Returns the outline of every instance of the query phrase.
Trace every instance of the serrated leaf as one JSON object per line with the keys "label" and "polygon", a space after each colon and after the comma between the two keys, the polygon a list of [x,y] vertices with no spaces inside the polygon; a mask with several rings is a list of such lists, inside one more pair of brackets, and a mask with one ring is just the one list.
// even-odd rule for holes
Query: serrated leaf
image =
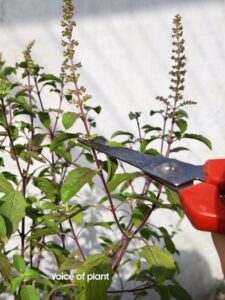
{"label": "serrated leaf", "polygon": [[188,116],[187,112],[181,109],[179,110],[175,113],[176,118],[185,118],[183,117],[188,118]]}
{"label": "serrated leaf", "polygon": [[15,103],[16,105],[20,110],[19,114],[22,113],[28,114],[33,116],[34,118],[35,116],[35,115],[33,111],[32,112],[32,107],[28,104],[25,98],[26,97],[20,96],[16,98],[12,98],[12,97],[7,100],[11,103]]}
{"label": "serrated leaf", "polygon": [[63,114],[62,118],[62,122],[65,129],[68,129],[72,127],[75,122],[79,117],[80,115],[77,113],[71,112],[67,112]]}
{"label": "serrated leaf", "polygon": [[[111,284],[112,280],[112,271],[111,262],[108,257],[100,254],[89,257],[82,265],[78,267],[77,272],[75,275],[75,283],[80,293],[80,300],[105,300],[107,296],[107,291]],[[84,280],[80,279],[76,276],[81,275],[85,273]],[[93,274],[99,278],[92,278]],[[98,277],[101,276],[101,278]]]}
{"label": "serrated leaf", "polygon": [[3,196],[0,200],[0,215],[2,215],[4,219],[6,225],[7,231],[7,237],[8,237],[18,229],[18,226],[20,222],[25,215],[26,202],[21,192],[17,191],[11,191]]}
{"label": "serrated leaf", "polygon": [[160,296],[160,300],[170,300],[171,298],[170,291],[168,286],[160,285],[156,285],[155,289]]}
{"label": "serrated leaf", "polygon": [[15,292],[20,285],[22,281],[22,278],[18,277],[14,277],[11,281],[11,285],[10,290],[11,293],[15,293]]}
{"label": "serrated leaf", "polygon": [[114,132],[111,137],[112,138],[117,137],[115,136],[125,135],[131,137],[129,138],[133,138],[135,136],[131,133],[126,131],[122,131],[121,130]]}
{"label": "serrated leaf", "polygon": [[6,236],[7,231],[6,229],[6,225],[3,217],[0,215],[0,241],[4,239]]}
{"label": "serrated leaf", "polygon": [[144,153],[152,156],[156,156],[160,155],[160,152],[157,150],[153,148],[151,148],[146,150],[145,149]]}
{"label": "serrated leaf", "polygon": [[153,131],[159,131],[162,129],[159,127],[152,126],[148,124],[146,125],[145,125],[141,128],[145,130],[143,131],[146,133]]}
{"label": "serrated leaf", "polygon": [[96,226],[104,227],[111,230],[111,226],[113,225],[113,222],[90,222],[85,224],[85,228]]}
{"label": "serrated leaf", "polygon": [[40,121],[44,126],[45,128],[49,128],[51,123],[51,119],[49,113],[46,111],[40,111],[42,112],[38,112],[38,114]]}
{"label": "serrated leaf", "polygon": [[161,114],[165,111],[163,110],[156,110],[158,111],[154,110],[150,110],[150,114],[149,112],[150,116],[154,116],[152,115],[157,114],[163,115]]}
{"label": "serrated leaf", "polygon": [[2,254],[0,254],[0,272],[5,280],[9,282],[11,281],[12,277],[12,273],[10,264],[8,259],[6,255]]}
{"label": "serrated leaf", "polygon": [[83,216],[81,212],[79,213],[78,213],[72,217],[72,221],[76,224],[81,224],[82,222]]}
{"label": "serrated leaf", "polygon": [[193,299],[190,295],[184,288],[179,285],[175,284],[177,285],[170,285],[168,286],[170,290],[170,292],[173,297],[178,300],[193,300]]}
{"label": "serrated leaf", "polygon": [[34,185],[40,189],[46,196],[48,199],[55,200],[57,194],[57,190],[55,186],[51,180],[47,178],[41,177],[37,177],[39,178],[34,178],[33,181]]}
{"label": "serrated leaf", "polygon": [[[184,213],[180,206],[180,200],[178,195],[177,193],[173,191],[168,188],[165,189],[168,201],[173,205],[177,205],[178,208],[176,210],[179,215],[181,218],[184,217]],[[180,210],[179,208],[180,207]]]}
{"label": "serrated leaf", "polygon": [[172,279],[174,276],[176,272],[176,267],[175,262],[173,258],[170,253],[164,250],[157,246],[146,246],[141,250],[140,255],[142,257],[146,260],[149,270],[154,277],[157,282],[161,283],[168,279]]}
{"label": "serrated leaf", "polygon": [[164,239],[165,244],[166,248],[170,253],[175,254],[173,253],[177,252],[176,248],[167,230],[165,230],[167,229],[163,227],[159,227],[159,229],[161,232]]}
{"label": "serrated leaf", "polygon": [[26,285],[21,288],[20,293],[21,300],[40,300],[37,290],[31,285]]}
{"label": "serrated leaf", "polygon": [[115,174],[111,181],[108,183],[108,187],[110,192],[114,191],[122,182],[132,180],[142,175],[141,174],[140,172],[135,172],[133,173],[125,173]]}
{"label": "serrated leaf", "polygon": [[60,133],[59,133],[55,136],[50,145],[50,151],[54,151],[57,147],[61,145],[61,143],[65,141],[70,139],[77,138],[78,136],[78,134],[75,134],[62,132]]}
{"label": "serrated leaf", "polygon": [[181,133],[183,134],[187,129],[187,122],[183,119],[178,119],[176,122],[176,124],[180,130]]}
{"label": "serrated leaf", "polygon": [[13,265],[19,273],[23,273],[25,271],[26,265],[26,264],[23,258],[19,255],[14,255],[13,258]]}
{"label": "serrated leaf", "polygon": [[60,157],[63,157],[67,162],[71,162],[72,161],[72,157],[70,153],[66,148],[64,144],[65,143],[60,143],[62,144],[58,146],[55,150],[56,155]]}
{"label": "serrated leaf", "polygon": [[135,208],[134,209],[132,213],[132,220],[135,226],[136,227],[140,226],[143,221],[149,212],[150,211],[150,207],[148,205],[144,204],[141,204],[139,205]]}
{"label": "serrated leaf", "polygon": [[45,245],[45,249],[49,252],[50,252],[54,255],[56,260],[59,267],[60,268],[63,263],[64,263],[67,258],[69,254],[69,251],[57,244],[53,242],[51,243],[47,243],[49,244]]}
{"label": "serrated leaf", "polygon": [[178,152],[183,151],[189,151],[189,149],[185,147],[174,147],[176,148],[172,148],[170,151],[170,153]]}
{"label": "serrated leaf", "polygon": [[82,187],[87,183],[90,183],[92,179],[95,175],[96,171],[86,167],[77,167],[77,168],[70,172],[66,177],[62,185],[61,192],[61,196],[64,201],[67,201],[77,194]]}
{"label": "serrated leaf", "polygon": [[12,185],[1,172],[0,175],[0,192],[7,193],[11,191],[13,191],[13,187]]}
{"label": "serrated leaf", "polygon": [[107,180],[108,182],[112,179],[115,174],[118,167],[118,164],[117,160],[113,158],[108,156],[107,159],[107,171],[108,175]]}
{"label": "serrated leaf", "polygon": [[184,134],[183,138],[187,138],[197,140],[203,143],[211,150],[212,150],[212,145],[210,141],[205,137],[201,135],[197,134],[191,134],[188,133]]}
{"label": "serrated leaf", "polygon": [[58,227],[51,227],[47,228],[40,228],[34,229],[30,237],[28,238],[29,240],[42,238],[42,237],[50,235],[58,234],[59,230]]}
{"label": "serrated leaf", "polygon": [[52,81],[59,82],[60,84],[61,80],[61,79],[52,74],[42,74],[40,80],[39,78],[38,82],[48,81]]}

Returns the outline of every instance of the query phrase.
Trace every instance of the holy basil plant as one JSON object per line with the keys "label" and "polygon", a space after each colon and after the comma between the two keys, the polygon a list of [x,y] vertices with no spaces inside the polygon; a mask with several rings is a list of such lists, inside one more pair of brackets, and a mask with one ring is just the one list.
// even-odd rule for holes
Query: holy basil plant
{"label": "holy basil plant", "polygon": [[[81,65],[76,59],[76,49],[78,43],[74,36],[75,20],[72,0],[63,0],[62,32],[63,62],[59,74],[50,74],[33,60],[31,53],[34,42],[30,43],[23,53],[23,61],[17,63],[13,66],[6,66],[2,58],[0,64],[0,147],[1,153],[0,164],[1,168],[0,177],[0,293],[8,300],[11,294],[15,299],[25,300],[48,299],[77,299],[84,300],[127,299],[128,295],[133,295],[133,299],[149,299],[148,293],[154,290],[163,300],[172,299],[189,300],[192,296],[175,280],[179,270],[173,256],[179,253],[172,240],[177,230],[158,227],[151,223],[151,217],[158,209],[171,210],[182,219],[183,213],[176,193],[158,184],[138,170],[129,173],[122,162],[98,153],[77,141],[79,136],[90,140],[100,134],[95,131],[95,116],[101,112],[101,106],[91,106],[91,97],[79,81],[79,69]],[[129,112],[129,119],[137,123],[137,133],[120,130],[108,135],[109,145],[132,148],[149,155],[176,156],[177,152],[187,150],[182,144],[183,139],[196,139],[211,148],[209,140],[198,134],[188,132],[188,115],[185,108],[195,102],[183,98],[185,74],[185,61],[183,33],[181,18],[178,14],[173,21],[172,35],[173,39],[171,81],[169,97],[159,96],[159,110],[150,111],[148,124],[142,125],[141,112]],[[156,115],[160,115],[162,121],[156,127],[151,124]],[[76,131],[76,124],[83,128],[81,132]]]}

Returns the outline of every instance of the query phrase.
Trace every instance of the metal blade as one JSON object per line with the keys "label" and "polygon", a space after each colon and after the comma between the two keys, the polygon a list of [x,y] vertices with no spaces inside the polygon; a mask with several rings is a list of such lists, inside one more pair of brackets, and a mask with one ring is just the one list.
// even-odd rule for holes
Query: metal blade
{"label": "metal blade", "polygon": [[106,154],[114,158],[118,159],[142,170],[144,173],[162,184],[163,184],[176,191],[177,191],[187,186],[192,185],[194,180],[204,181],[203,166],[198,165],[194,165],[187,163],[174,159],[167,158],[162,156],[153,156],[142,153],[131,149],[125,148],[113,147],[106,145],[104,140],[96,138],[92,141],[85,140],[79,138],[78,140],[79,142]]}

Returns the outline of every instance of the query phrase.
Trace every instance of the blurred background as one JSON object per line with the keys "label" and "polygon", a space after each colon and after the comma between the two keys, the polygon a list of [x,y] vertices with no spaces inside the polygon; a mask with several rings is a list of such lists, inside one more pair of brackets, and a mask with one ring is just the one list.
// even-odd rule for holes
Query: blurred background
{"label": "blurred background", "polygon": [[[173,17],[179,13],[182,17],[184,29],[184,36],[186,43],[187,69],[185,97],[198,102],[196,106],[188,107],[189,119],[189,132],[202,134],[209,138],[213,145],[213,151],[208,150],[202,143],[187,141],[182,145],[188,147],[193,151],[180,153],[178,158],[193,163],[202,164],[209,158],[225,157],[225,133],[224,129],[225,109],[225,1],[220,0],[97,0],[75,0],[77,25],[76,36],[80,43],[77,53],[78,60],[82,61],[81,81],[93,97],[92,105],[102,105],[102,112],[97,118],[97,131],[109,137],[115,130],[136,130],[135,122],[130,122],[127,114],[131,111],[142,111],[142,124],[148,123],[150,109],[158,109],[160,104],[154,98],[159,95],[168,96],[170,80],[168,73],[171,67],[171,30]],[[46,68],[47,72],[59,72],[62,61],[62,49],[60,44],[61,30],[60,25],[62,0],[0,0],[0,50],[8,65],[13,64],[18,60],[22,60],[22,52],[31,40],[37,40],[33,49],[33,59]],[[186,218],[181,224],[182,231],[175,237],[175,242],[181,254],[177,259],[182,270],[178,278],[185,288],[198,300],[211,298],[222,276],[218,259],[209,234],[194,230]],[[171,223],[171,216],[160,213],[154,215],[154,222],[165,226]],[[152,295],[151,299],[156,300],[157,296]],[[157,124],[158,120],[154,118],[153,123]]]}

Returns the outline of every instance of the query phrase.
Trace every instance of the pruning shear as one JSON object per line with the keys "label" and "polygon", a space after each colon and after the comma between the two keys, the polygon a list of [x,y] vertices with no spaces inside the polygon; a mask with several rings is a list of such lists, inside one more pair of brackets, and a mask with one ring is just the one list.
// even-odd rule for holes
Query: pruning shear
{"label": "pruning shear", "polygon": [[225,159],[215,159],[207,160],[204,165],[195,165],[162,156],[154,156],[146,154],[127,148],[117,147],[113,147],[106,144],[106,141],[101,138],[96,138],[91,141],[78,138],[79,142],[111,157],[120,160],[140,169],[148,176],[154,180],[166,186],[172,190],[178,193],[181,205],[185,213],[194,227],[198,230],[221,233],[225,234]]}

